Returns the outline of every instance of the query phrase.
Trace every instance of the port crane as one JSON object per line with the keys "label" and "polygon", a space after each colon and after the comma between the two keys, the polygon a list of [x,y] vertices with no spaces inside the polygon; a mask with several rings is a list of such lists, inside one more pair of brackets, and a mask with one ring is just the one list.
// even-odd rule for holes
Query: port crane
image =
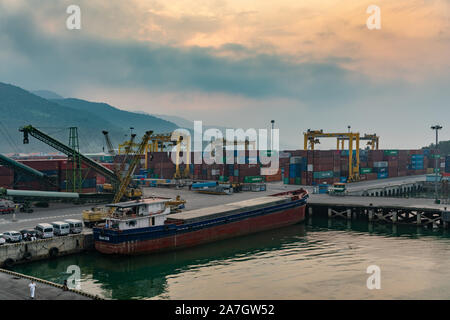
{"label": "port crane", "polygon": [[[119,167],[117,167],[117,156],[114,150],[113,145],[110,140],[108,131],[104,130],[102,132],[105,138],[106,143],[108,148],[108,153],[114,157],[114,167],[113,169],[119,179],[120,183],[122,180],[122,176],[126,165],[129,161],[130,155],[133,150],[131,146],[134,141],[136,134],[131,134],[131,143],[125,147],[125,153]],[[125,195],[130,199],[136,199],[142,197],[142,191],[138,187],[134,186],[130,186]],[[114,192],[114,190],[117,190],[118,186],[114,186],[110,184],[103,184],[103,190],[105,191]]]}
{"label": "port crane", "polygon": [[140,143],[137,151],[131,160],[129,167],[125,175],[122,179],[119,186],[118,190],[114,196],[113,203],[119,202],[125,194],[128,187],[131,181],[132,176],[140,160],[140,155],[144,152],[153,131],[147,131],[142,139],[141,143]]}
{"label": "port crane", "polygon": [[23,133],[23,143],[28,145],[29,141],[29,136],[32,136],[44,143],[65,154],[69,157],[78,158],[81,162],[85,164],[99,174],[111,180],[112,184],[119,184],[119,179],[115,173],[111,170],[103,166],[97,162],[85,156],[78,151],[51,137],[45,133],[36,128],[31,125],[20,127],[19,131]]}
{"label": "port crane", "polygon": [[[314,130],[308,129],[307,132],[304,132],[304,150],[308,150],[308,142],[311,150],[315,150],[314,149],[315,144],[319,144],[320,142],[319,138],[335,138],[343,140],[348,139],[349,143],[349,165],[348,172],[349,170],[348,182],[360,181],[359,172],[359,162],[360,134],[351,132],[343,133],[327,133],[322,130]],[[355,158],[355,165],[353,162],[353,150],[355,149],[356,153]],[[355,148],[352,147],[355,141]]]}
{"label": "port crane", "polygon": [[[135,189],[129,189],[129,184],[130,186],[132,176],[140,160],[140,155],[144,152],[150,138],[152,131],[147,131],[142,139],[141,143],[137,146],[139,147],[132,157],[128,169],[123,177],[119,178],[120,182],[118,186],[114,195],[112,203],[116,203],[121,201],[124,196],[127,195],[127,198],[132,198],[136,196],[133,193]],[[83,210],[83,219],[85,226],[90,227],[96,224],[104,221],[107,216],[111,214],[114,209],[113,207],[107,210],[105,208],[97,207],[90,210]],[[142,193],[139,189],[140,197]],[[130,194],[126,193],[129,192]]]}

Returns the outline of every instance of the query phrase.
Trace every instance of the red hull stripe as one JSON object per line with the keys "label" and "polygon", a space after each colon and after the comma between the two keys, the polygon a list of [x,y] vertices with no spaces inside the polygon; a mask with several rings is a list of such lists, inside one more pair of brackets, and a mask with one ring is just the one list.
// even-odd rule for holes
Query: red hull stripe
{"label": "red hull stripe", "polygon": [[300,206],[265,215],[258,216],[245,219],[195,231],[182,233],[160,238],[145,240],[124,242],[116,244],[99,241],[95,241],[95,246],[98,251],[107,254],[118,254],[127,255],[148,253],[165,251],[195,246],[201,244],[228,238],[244,235],[294,224],[303,221],[305,216],[305,205]]}

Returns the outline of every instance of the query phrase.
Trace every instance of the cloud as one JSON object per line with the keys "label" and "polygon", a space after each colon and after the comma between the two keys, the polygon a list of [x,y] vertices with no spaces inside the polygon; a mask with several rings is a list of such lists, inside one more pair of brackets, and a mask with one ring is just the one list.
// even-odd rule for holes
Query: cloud
{"label": "cloud", "polygon": [[[362,93],[364,85],[369,81],[356,72],[349,71],[339,66],[338,61],[333,60],[317,62],[296,62],[289,56],[263,54],[252,52],[241,45],[229,44],[217,49],[198,47],[183,48],[133,40],[120,40],[94,37],[80,30],[71,31],[67,30],[62,34],[55,34],[44,32],[39,19],[25,9],[11,14],[1,13],[1,47],[8,55],[1,56],[3,68],[0,73],[3,79],[20,83],[34,88],[38,82],[41,88],[54,88],[55,84],[76,88],[85,84],[129,88],[137,87],[151,91],[195,91],[232,94],[255,98],[274,97],[290,97],[304,102],[341,100],[354,96],[355,92]],[[246,51],[246,56],[242,58],[219,56],[225,50]]]}
{"label": "cloud", "polygon": [[[441,38],[442,50],[436,50],[433,41],[411,38],[401,39],[388,27],[384,33],[370,33],[365,44],[350,36],[342,41],[342,30],[329,27],[293,30],[278,24],[280,16],[268,21],[261,19],[260,12],[268,12],[264,5],[256,12],[244,16],[246,20],[237,20],[238,13],[252,10],[232,10],[223,2],[224,19],[193,7],[190,12],[176,15],[158,1],[150,14],[138,2],[92,1],[18,1],[0,2],[0,81],[13,83],[30,90],[49,89],[63,95],[108,102],[119,107],[156,113],[167,113],[225,126],[263,127],[273,118],[283,130],[282,137],[292,145],[298,146],[301,139],[300,133],[307,128],[322,128],[326,130],[341,130],[349,124],[362,132],[378,132],[389,147],[422,145],[429,140],[421,130],[428,131],[428,123],[448,118],[449,83],[448,60],[443,62],[442,57],[448,45],[448,38]],[[210,45],[179,45],[184,41],[203,34],[213,38],[226,31],[219,31],[231,20],[234,24],[231,28],[240,29],[238,22],[250,21],[250,26],[242,25],[243,41],[225,42],[222,37]],[[82,4],[83,27],[81,31],[65,30],[65,5],[72,2]],[[393,77],[380,79],[361,69],[368,56],[377,73],[393,73]],[[297,44],[304,43],[295,54],[288,54],[279,48],[290,42]],[[327,11],[305,11],[310,22]],[[147,21],[152,20],[153,41],[146,40]],[[362,33],[361,26],[355,27],[355,23],[348,23],[345,30]],[[440,66],[439,73],[424,72],[420,70],[434,70]],[[292,17],[289,10],[284,10],[282,17]],[[419,66],[415,62],[418,55],[424,57]],[[166,41],[158,37],[164,34],[172,35]],[[303,30],[308,35],[296,38],[295,31],[302,34]],[[416,79],[410,74],[413,69]]]}

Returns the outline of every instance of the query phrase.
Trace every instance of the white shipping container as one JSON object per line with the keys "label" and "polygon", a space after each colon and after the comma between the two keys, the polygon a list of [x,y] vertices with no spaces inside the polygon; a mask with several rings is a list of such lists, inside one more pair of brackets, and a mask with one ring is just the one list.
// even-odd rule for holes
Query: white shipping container
{"label": "white shipping container", "polygon": [[374,162],[373,166],[377,168],[388,167],[388,162],[386,161],[380,161],[378,162]]}
{"label": "white shipping container", "polygon": [[298,156],[293,156],[295,157],[291,157],[290,160],[290,164],[300,164],[302,161],[302,157]]}

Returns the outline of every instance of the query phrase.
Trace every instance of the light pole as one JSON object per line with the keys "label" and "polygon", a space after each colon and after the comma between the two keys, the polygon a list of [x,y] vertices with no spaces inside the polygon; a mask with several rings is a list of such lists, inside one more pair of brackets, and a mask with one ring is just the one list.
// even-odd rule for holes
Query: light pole
{"label": "light pole", "polygon": [[[435,203],[437,203],[439,202],[438,197],[438,156],[439,155],[435,154]],[[438,150],[438,131],[443,127],[439,125],[435,125],[430,127],[432,128],[430,129],[435,130],[436,136],[436,140],[435,149]]]}
{"label": "light pole", "polygon": [[273,136],[274,126],[275,120],[271,120],[271,149],[270,156],[272,155],[273,149]]}

